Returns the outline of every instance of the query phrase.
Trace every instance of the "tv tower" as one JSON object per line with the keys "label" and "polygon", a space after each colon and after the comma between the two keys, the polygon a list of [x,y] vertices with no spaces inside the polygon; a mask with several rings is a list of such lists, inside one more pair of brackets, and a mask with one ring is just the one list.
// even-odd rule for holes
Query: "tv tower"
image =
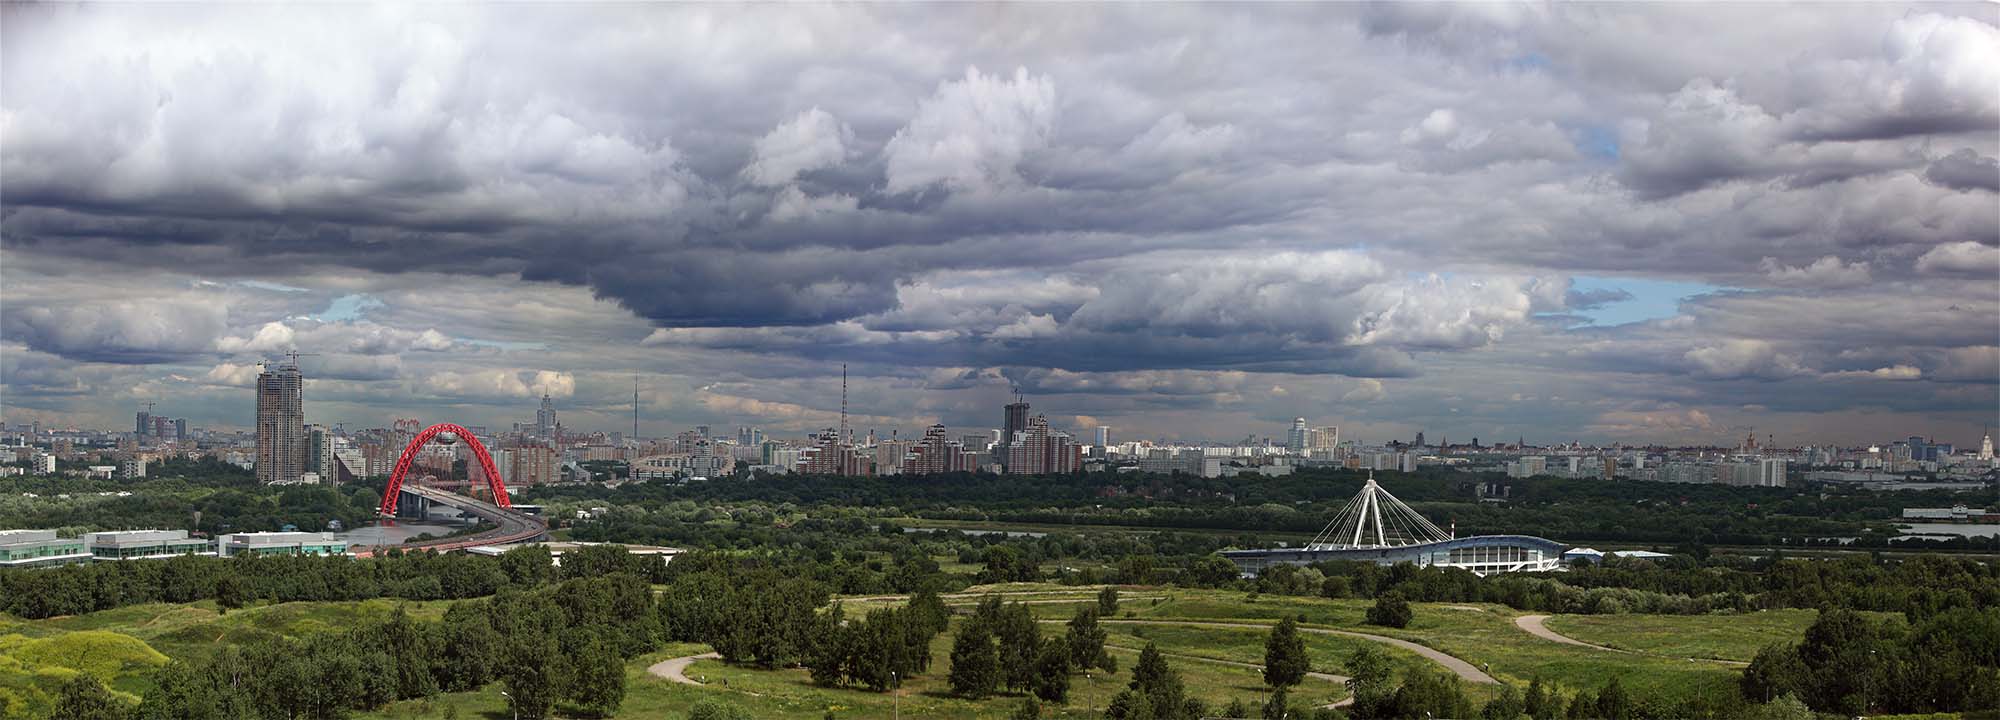
{"label": "tv tower", "polygon": [[850,436],[849,438],[848,421],[847,379],[847,367],[844,362],[841,367],[842,374],[841,381],[841,399],[838,438],[842,445],[852,445]]}

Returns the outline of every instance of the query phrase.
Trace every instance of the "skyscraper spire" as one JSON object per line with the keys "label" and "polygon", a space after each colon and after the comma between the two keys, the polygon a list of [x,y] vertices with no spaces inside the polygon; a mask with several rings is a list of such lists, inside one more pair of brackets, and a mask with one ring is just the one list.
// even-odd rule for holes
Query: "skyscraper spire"
{"label": "skyscraper spire", "polygon": [[849,436],[848,421],[847,376],[847,367],[844,362],[841,367],[842,374],[841,381],[841,398],[839,428],[838,433],[839,442],[843,445],[850,445],[852,440]]}
{"label": "skyscraper spire", "polygon": [[633,416],[633,425],[632,438],[636,444],[639,434],[639,382],[638,375],[635,373],[633,377],[634,385]]}

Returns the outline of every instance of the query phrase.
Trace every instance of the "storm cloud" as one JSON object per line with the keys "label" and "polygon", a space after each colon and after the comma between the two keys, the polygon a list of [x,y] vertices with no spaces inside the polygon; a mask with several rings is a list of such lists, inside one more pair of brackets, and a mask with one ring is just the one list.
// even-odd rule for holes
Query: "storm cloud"
{"label": "storm cloud", "polygon": [[1152,434],[1233,439],[1305,416],[1367,430],[1631,440],[1719,440],[1747,424],[1843,443],[1926,431],[1963,442],[2000,407],[1990,356],[2000,336],[2000,9],[1935,3],[1734,7],[1516,5],[836,6],[7,6],[0,34],[0,350],[7,414],[121,426],[133,402],[182,403],[198,423],[247,425],[246,367],[289,350],[315,352],[313,394],[341,419],[367,423],[426,413],[504,426],[548,389],[586,426],[624,427],[636,373],[653,433],[690,423],[805,429],[826,423],[839,363],[851,364],[863,412],[885,424],[987,426],[1010,391],[1037,393],[1038,408]]}

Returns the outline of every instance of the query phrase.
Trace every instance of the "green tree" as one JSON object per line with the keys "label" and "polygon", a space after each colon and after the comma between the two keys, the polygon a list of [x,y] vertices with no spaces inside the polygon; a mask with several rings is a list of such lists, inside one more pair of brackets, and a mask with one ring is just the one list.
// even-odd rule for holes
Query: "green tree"
{"label": "green tree", "polygon": [[1108,655],[1104,647],[1108,632],[1099,624],[1096,608],[1081,607],[1067,624],[1064,640],[1070,653],[1070,663],[1073,668],[1081,670],[1094,666],[1102,666]]}
{"label": "green tree", "polygon": [[1587,691],[1580,691],[1570,699],[1566,709],[1565,716],[1568,720],[1592,720],[1597,717],[1596,697]]}
{"label": "green tree", "polygon": [[230,610],[240,608],[249,602],[253,598],[243,579],[233,569],[226,571],[216,580],[215,599],[223,614]]}
{"label": "green tree", "polygon": [[1265,720],[1285,720],[1289,714],[1287,691],[1284,686],[1274,686],[1274,690],[1261,709],[1261,717]]}
{"label": "green tree", "polygon": [[1064,639],[1058,636],[1046,641],[1040,651],[1035,670],[1034,695],[1040,699],[1060,705],[1066,703],[1070,680],[1070,664],[1071,654]]}
{"label": "green tree", "polygon": [[686,720],[753,720],[753,716],[747,711],[735,704],[712,698],[698,701],[689,708]]}
{"label": "green tree", "polygon": [[1186,703],[1185,689],[1179,674],[1171,668],[1166,659],[1154,643],[1148,642],[1134,666],[1130,688],[1145,695],[1150,714],[1162,720],[1176,720],[1184,715]]}
{"label": "green tree", "polygon": [[50,720],[122,720],[128,716],[127,708],[120,702],[97,680],[88,673],[80,672],[59,688]]}
{"label": "green tree", "polygon": [[1362,643],[1348,657],[1345,662],[1346,672],[1351,676],[1350,689],[1354,699],[1352,711],[1356,717],[1367,718],[1385,717],[1392,714],[1396,688],[1391,682],[1393,670],[1389,656],[1373,643]]}
{"label": "green tree", "polygon": [[980,699],[992,694],[999,684],[999,659],[991,634],[982,623],[968,623],[960,631],[955,639],[950,659],[951,663],[948,680],[954,694],[971,699]]}
{"label": "green tree", "polygon": [[1027,690],[1034,687],[1037,661],[1041,650],[1039,627],[1026,603],[1008,603],[1000,613],[994,632],[998,641],[999,665],[1002,684],[1012,690]]}
{"label": "green tree", "polygon": [[1742,720],[1813,720],[1818,716],[1795,695],[1787,694],[1770,702],[1752,706],[1741,715]]}
{"label": "green tree", "polygon": [[1303,639],[1294,620],[1287,618],[1280,621],[1272,630],[1267,639],[1264,661],[1263,677],[1267,684],[1275,688],[1284,688],[1297,685],[1303,681],[1309,669],[1309,660]]}
{"label": "green tree", "polygon": [[925,633],[933,636],[946,630],[949,624],[950,612],[936,591],[925,588],[913,594],[906,605],[916,622],[916,627],[922,628]]}
{"label": "green tree", "polygon": [[1524,714],[1524,700],[1512,685],[1503,684],[1501,692],[1498,696],[1487,702],[1481,711],[1481,717],[1485,720],[1514,720]]}
{"label": "green tree", "polygon": [[1039,720],[1041,713],[1041,706],[1035,697],[1026,697],[1010,716],[1010,720]]}
{"label": "green tree", "polygon": [[1406,628],[1413,616],[1413,612],[1401,593],[1393,591],[1378,596],[1376,602],[1366,613],[1366,623],[1374,625],[1397,628]]}
{"label": "green tree", "polygon": [[440,661],[435,667],[442,690],[452,692],[464,692],[474,690],[492,681],[501,650],[493,628],[484,609],[473,603],[454,603],[445,613],[440,626]]}
{"label": "green tree", "polygon": [[1395,714],[1401,717],[1462,718],[1472,715],[1471,703],[1465,695],[1457,677],[1427,668],[1411,670],[1396,692],[1394,700]]}
{"label": "green tree", "polygon": [[499,673],[509,697],[509,707],[523,719],[536,720],[547,717],[562,689],[559,652],[552,637],[542,636],[510,638],[512,647]]}
{"label": "green tree", "polygon": [[1522,711],[1535,720],[1553,720],[1562,712],[1561,698],[1546,689],[1538,674],[1532,680],[1524,696]]}
{"label": "green tree", "polygon": [[1632,717],[1633,709],[1632,700],[1623,687],[1619,678],[1614,675],[1598,693],[1595,705],[1597,718],[1604,720],[1628,720]]}
{"label": "green tree", "polygon": [[614,648],[600,638],[593,638],[568,659],[570,669],[564,695],[568,700],[599,716],[610,716],[621,705],[625,695],[625,675],[623,662]]}
{"label": "green tree", "polygon": [[1097,610],[1100,617],[1111,617],[1115,615],[1119,606],[1119,592],[1117,588],[1112,586],[1106,586],[1100,590],[1097,596]]}
{"label": "green tree", "polygon": [[1105,716],[1117,720],[1159,720],[1159,716],[1155,714],[1151,702],[1146,694],[1133,688],[1127,688],[1114,696],[1106,708]]}

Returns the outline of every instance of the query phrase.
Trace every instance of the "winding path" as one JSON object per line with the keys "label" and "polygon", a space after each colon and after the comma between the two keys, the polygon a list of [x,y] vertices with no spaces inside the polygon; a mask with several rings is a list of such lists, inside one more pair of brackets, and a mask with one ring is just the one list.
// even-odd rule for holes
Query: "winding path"
{"label": "winding path", "polygon": [[1533,635],[1550,641],[1598,650],[1623,653],[1629,653],[1630,651],[1589,643],[1560,634],[1548,628],[1544,622],[1552,616],[1543,614],[1517,616],[1514,622],[1517,627]]}
{"label": "winding path", "polygon": [[[1671,657],[1655,653],[1644,653],[1585,642],[1556,632],[1544,624],[1552,616],[1544,614],[1521,615],[1515,618],[1515,625],[1521,629],[1540,638],[1554,642],[1604,651],[1629,654],[1648,655],[1659,657]],[[1704,658],[1688,657],[1687,660],[1709,662],[1738,667],[1747,667],[1748,663],[1717,658]]]}
{"label": "winding path", "polygon": [[648,668],[648,672],[655,676],[675,682],[690,685],[701,686],[705,684],[692,679],[686,676],[685,672],[690,665],[696,661],[710,659],[720,659],[720,654],[713,652],[668,659],[655,664]]}
{"label": "winding path", "polygon": [[[1497,680],[1469,662],[1430,647],[1402,639],[1351,631],[1309,627],[1298,627],[1300,632],[1327,635],[1337,635],[1370,640],[1408,650],[1439,664],[1466,681],[1485,684],[1498,684]],[[1105,619],[1099,622],[1106,624],[1126,624],[1205,627],[1220,627],[1268,630],[1273,626],[1262,624],[1215,621],[1141,620]]]}

